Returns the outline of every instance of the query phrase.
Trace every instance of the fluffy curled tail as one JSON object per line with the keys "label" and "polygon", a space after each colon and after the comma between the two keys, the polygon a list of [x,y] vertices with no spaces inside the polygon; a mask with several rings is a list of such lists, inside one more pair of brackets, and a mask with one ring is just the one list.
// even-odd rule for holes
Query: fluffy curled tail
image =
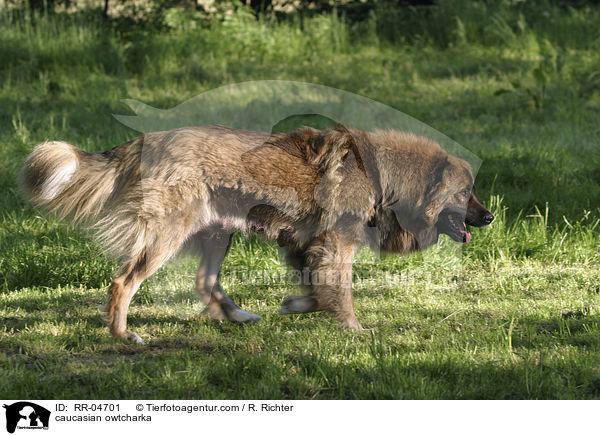
{"label": "fluffy curled tail", "polygon": [[68,217],[75,222],[94,222],[97,217],[103,214],[105,204],[113,191],[115,180],[115,165],[110,162],[107,156],[100,153],[87,153],[66,142],[56,141],[40,143],[27,158],[20,175],[20,184],[23,190],[33,203],[57,214],[61,217]]}

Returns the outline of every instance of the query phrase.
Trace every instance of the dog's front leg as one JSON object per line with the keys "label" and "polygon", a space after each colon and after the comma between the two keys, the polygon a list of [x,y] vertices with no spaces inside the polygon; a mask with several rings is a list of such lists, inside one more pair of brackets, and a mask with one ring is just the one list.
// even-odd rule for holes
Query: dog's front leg
{"label": "dog's front leg", "polygon": [[354,313],[352,285],[352,263],[355,250],[355,243],[345,240],[338,232],[330,231],[314,239],[314,243],[307,249],[306,254],[307,265],[311,273],[312,294],[317,301],[320,309],[331,311],[342,328],[346,328],[360,330],[361,326]]}

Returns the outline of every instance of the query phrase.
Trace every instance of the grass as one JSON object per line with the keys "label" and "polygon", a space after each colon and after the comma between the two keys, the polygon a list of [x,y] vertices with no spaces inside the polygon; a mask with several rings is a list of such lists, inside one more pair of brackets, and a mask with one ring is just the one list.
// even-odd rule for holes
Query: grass
{"label": "grass", "polygon": [[[375,10],[367,21],[352,24],[331,15],[276,22],[266,17],[257,21],[242,10],[220,21],[198,23],[184,18],[159,32],[107,26],[89,17],[0,15],[0,58],[12,60],[0,65],[0,366],[0,398],[224,398],[362,399],[399,398],[578,399],[600,397],[600,284],[596,276],[600,261],[600,162],[598,120],[600,106],[599,8],[563,9],[547,4],[471,3],[447,1],[425,18],[416,12]],[[276,316],[281,298],[297,291],[290,285],[250,284],[226,273],[224,285],[241,306],[264,317],[255,327],[215,323],[197,316],[201,307],[191,293],[197,259],[184,256],[159,271],[136,295],[130,311],[130,326],[148,342],[144,347],[121,344],[111,338],[97,311],[116,265],[83,232],[31,208],[16,191],[17,171],[32,146],[46,139],[64,139],[88,150],[103,150],[136,136],[110,115],[128,112],[119,100],[129,98],[167,109],[207,90],[229,83],[261,79],[281,79],[314,82],[358,93],[397,108],[447,134],[484,160],[477,178],[478,195],[498,217],[489,229],[473,230],[473,242],[458,255],[446,237],[431,253],[381,259],[363,250],[355,264],[355,301],[358,318],[373,332],[339,332],[329,314]],[[280,257],[274,245],[238,238],[224,268],[231,272],[248,265],[272,272],[284,271]]]}

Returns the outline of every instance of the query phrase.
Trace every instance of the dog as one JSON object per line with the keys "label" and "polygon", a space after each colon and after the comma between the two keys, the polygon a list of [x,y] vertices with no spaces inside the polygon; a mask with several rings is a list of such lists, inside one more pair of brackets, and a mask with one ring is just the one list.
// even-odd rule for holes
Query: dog
{"label": "dog", "polygon": [[274,134],[233,129],[222,126],[190,127],[146,134],[105,152],[89,153],[63,141],[42,142],[29,155],[20,174],[20,186],[33,203],[55,214],[94,229],[100,243],[121,260],[122,268],[109,286],[106,319],[112,336],[141,343],[143,339],[126,328],[128,306],[139,285],[175,254],[184,242],[202,257],[196,279],[196,289],[206,306],[205,310],[212,319],[254,323],[261,318],[240,308],[226,295],[219,283],[220,269],[234,231],[256,232],[286,248],[291,266],[309,271],[308,294],[283,299],[280,314],[331,311],[342,328],[361,329],[353,309],[352,282],[352,259],[357,248],[365,244],[386,252],[401,253],[422,250],[436,243],[441,232],[458,242],[468,243],[471,237],[463,223],[477,227],[489,225],[494,217],[474,196],[472,171],[466,162],[444,151],[437,143],[426,138],[394,130],[363,131],[338,125],[321,131],[306,126],[291,132]]}

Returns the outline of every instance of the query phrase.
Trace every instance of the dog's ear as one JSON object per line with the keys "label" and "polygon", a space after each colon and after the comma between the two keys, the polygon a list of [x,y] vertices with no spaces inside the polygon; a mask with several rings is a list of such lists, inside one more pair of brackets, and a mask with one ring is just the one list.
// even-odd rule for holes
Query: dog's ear
{"label": "dog's ear", "polygon": [[424,201],[424,217],[427,223],[430,224],[434,222],[441,208],[446,201],[449,193],[445,175],[447,168],[451,165],[446,155],[441,158],[434,161],[429,172],[428,182],[427,183],[423,197]]}
{"label": "dog's ear", "polygon": [[336,168],[343,164],[350,152],[353,152],[358,165],[361,170],[365,172],[364,166],[359,154],[357,146],[354,138],[348,129],[339,124],[322,131],[307,127],[301,128],[286,134],[273,135],[267,142],[270,145],[279,148],[293,156],[302,158],[306,163],[316,168],[320,172],[324,172],[328,170]]}

